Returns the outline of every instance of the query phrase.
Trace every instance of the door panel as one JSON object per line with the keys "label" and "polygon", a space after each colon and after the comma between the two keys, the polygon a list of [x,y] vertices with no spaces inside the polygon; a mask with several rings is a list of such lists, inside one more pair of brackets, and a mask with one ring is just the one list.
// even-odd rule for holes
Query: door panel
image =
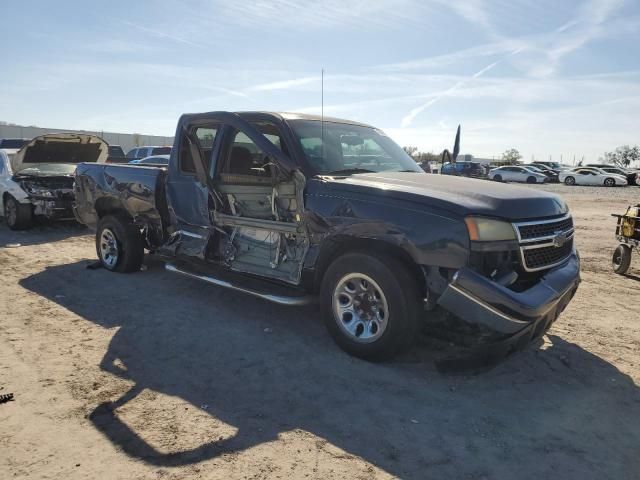
{"label": "door panel", "polygon": [[[293,284],[299,284],[304,256],[308,248],[308,239],[302,213],[302,195],[304,187],[304,176],[298,171],[289,172],[273,155],[265,152],[252,137],[254,132],[244,128],[236,128],[227,138],[218,160],[220,167],[212,186],[223,206],[214,213],[214,224],[227,234],[221,236],[217,253],[221,260],[233,270],[257,275]],[[283,137],[279,136],[274,125],[263,123],[249,126],[281,153],[286,149]]]}
{"label": "door panel", "polygon": [[204,171],[211,160],[216,142],[219,125],[208,124],[188,127],[176,139],[176,148],[172,149],[171,158],[169,165],[167,186],[170,211],[176,228],[176,239],[173,243],[173,248],[176,254],[180,254],[204,258],[209,240],[211,227],[210,202],[210,186],[197,176],[198,168]]}

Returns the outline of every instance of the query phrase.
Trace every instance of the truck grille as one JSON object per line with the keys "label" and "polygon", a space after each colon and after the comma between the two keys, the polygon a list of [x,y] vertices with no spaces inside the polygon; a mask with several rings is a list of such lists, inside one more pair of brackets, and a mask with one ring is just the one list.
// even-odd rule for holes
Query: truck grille
{"label": "truck grille", "polygon": [[571,217],[552,221],[548,223],[522,224],[519,224],[518,228],[521,240],[536,239],[543,237],[553,236],[555,231],[560,231],[564,232],[573,229],[573,222]]}
{"label": "truck grille", "polygon": [[571,255],[573,248],[573,239],[574,231],[572,218],[568,214],[563,217],[550,220],[544,220],[514,223],[518,236],[523,268],[527,271],[531,272],[550,268],[561,263]]}

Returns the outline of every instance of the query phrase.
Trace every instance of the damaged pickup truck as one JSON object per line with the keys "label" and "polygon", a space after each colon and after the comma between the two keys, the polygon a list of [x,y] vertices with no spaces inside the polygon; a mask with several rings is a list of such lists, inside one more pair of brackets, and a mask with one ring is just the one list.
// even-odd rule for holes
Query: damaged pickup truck
{"label": "damaged pickup truck", "polygon": [[572,298],[579,284],[579,258],[574,246],[572,218],[565,203],[555,195],[526,188],[472,179],[427,174],[397,145],[381,131],[362,123],[297,114],[214,112],[181,116],[168,167],[82,164],[76,169],[75,212],[79,221],[96,228],[96,253],[105,269],[128,273],[140,269],[145,247],[166,261],[166,270],[282,304],[299,305],[318,299],[328,331],[339,345],[350,354],[370,360],[386,359],[407,348],[435,309],[444,310],[458,328],[476,331],[478,341],[490,334],[502,345],[517,349],[545,332]]}
{"label": "damaged pickup truck", "polygon": [[0,205],[9,228],[16,230],[30,228],[34,216],[41,216],[51,219],[74,219],[72,207],[73,201],[73,174],[77,164],[81,162],[105,162],[108,156],[108,144],[95,135],[68,133],[56,133],[36,137],[15,153],[0,156]]}

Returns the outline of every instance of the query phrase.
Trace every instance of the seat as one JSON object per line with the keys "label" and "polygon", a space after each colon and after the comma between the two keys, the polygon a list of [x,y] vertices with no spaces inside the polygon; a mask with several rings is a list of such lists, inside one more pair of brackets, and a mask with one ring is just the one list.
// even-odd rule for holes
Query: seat
{"label": "seat", "polygon": [[253,158],[250,152],[246,147],[234,146],[231,151],[230,159],[229,172],[230,174],[255,175],[252,171],[253,163]]}

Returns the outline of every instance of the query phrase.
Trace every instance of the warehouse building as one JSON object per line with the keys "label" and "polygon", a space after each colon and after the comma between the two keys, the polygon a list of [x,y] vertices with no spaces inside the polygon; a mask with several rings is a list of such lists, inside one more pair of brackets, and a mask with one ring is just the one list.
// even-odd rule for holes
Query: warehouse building
{"label": "warehouse building", "polygon": [[73,130],[56,128],[44,128],[32,126],[21,126],[4,122],[0,122],[0,138],[25,138],[30,139],[44,134],[65,132],[91,134],[102,137],[109,145],[119,145],[124,149],[125,153],[136,146],[169,146],[173,145],[173,137],[123,133],[118,133],[99,131]]}

